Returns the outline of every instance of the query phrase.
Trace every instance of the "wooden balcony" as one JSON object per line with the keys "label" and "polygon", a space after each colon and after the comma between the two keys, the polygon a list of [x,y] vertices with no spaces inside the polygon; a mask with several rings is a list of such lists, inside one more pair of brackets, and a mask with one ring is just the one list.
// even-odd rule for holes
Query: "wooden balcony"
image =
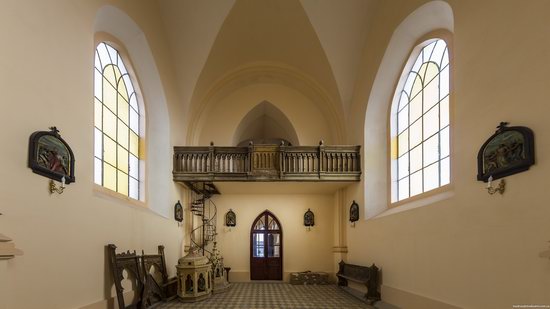
{"label": "wooden balcony", "polygon": [[220,147],[216,146],[194,147],[174,147],[173,177],[174,181],[187,183],[192,182],[237,181],[326,181],[359,181],[361,174],[360,146],[326,146],[322,144],[318,146],[251,145],[247,147]]}

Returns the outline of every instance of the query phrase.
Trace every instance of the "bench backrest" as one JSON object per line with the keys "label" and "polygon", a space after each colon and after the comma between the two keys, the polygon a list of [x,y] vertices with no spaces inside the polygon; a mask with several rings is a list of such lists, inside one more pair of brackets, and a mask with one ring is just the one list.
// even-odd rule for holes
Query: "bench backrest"
{"label": "bench backrest", "polygon": [[[140,258],[134,250],[133,254],[129,251],[118,254],[116,252],[117,247],[113,244],[109,244],[107,247],[109,258],[110,266],[115,286],[119,308],[134,308],[141,305],[141,297],[144,286],[142,268],[140,265]],[[133,304],[126,306],[123,295],[124,289],[122,286],[122,282],[124,279],[123,272],[125,269],[128,273],[128,279],[132,281],[132,284],[135,288],[135,295]]]}
{"label": "bench backrest", "polygon": [[369,279],[370,275],[370,268],[368,267],[361,266],[350,264],[344,264],[343,267],[342,274],[356,279],[359,280],[366,281]]}

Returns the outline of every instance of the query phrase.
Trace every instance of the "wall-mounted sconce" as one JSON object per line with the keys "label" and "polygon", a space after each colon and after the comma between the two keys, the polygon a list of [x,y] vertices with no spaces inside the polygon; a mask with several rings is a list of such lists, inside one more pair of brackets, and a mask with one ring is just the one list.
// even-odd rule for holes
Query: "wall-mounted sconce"
{"label": "wall-mounted sconce", "polygon": [[492,195],[498,192],[499,193],[502,195],[504,193],[505,189],[505,183],[504,179],[501,179],[497,187],[492,187],[493,176],[491,176],[488,178],[487,187],[488,188],[486,188],[489,194]]}
{"label": "wall-mounted sconce", "polygon": [[180,226],[180,224],[183,220],[183,208],[179,200],[178,201],[174,207],[174,219],[178,222],[178,226]]}
{"label": "wall-mounted sconce", "polygon": [[236,225],[236,215],[231,209],[226,213],[225,218],[225,224],[228,228],[229,226],[229,231],[231,231],[231,227],[235,227]]}
{"label": "wall-mounted sconce", "polygon": [[314,214],[308,207],[308,211],[304,213],[304,226],[306,226],[307,230],[310,231],[312,226],[314,226],[315,225],[314,220]]}
{"label": "wall-mounted sconce", "polygon": [[61,186],[59,187],[58,188],[53,180],[50,180],[49,188],[50,194],[53,194],[54,192],[60,194],[62,194],[66,186],[65,185],[65,178],[64,175],[61,179]]}
{"label": "wall-mounted sconce", "polygon": [[354,227],[355,227],[355,222],[359,220],[359,206],[354,199],[350,207],[350,216],[349,221],[351,222],[351,226]]}

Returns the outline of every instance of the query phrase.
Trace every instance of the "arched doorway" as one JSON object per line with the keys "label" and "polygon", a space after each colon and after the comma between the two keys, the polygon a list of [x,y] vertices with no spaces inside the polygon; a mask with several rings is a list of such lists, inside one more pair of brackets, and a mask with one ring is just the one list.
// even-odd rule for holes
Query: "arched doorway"
{"label": "arched doorway", "polygon": [[251,280],[282,280],[282,258],[283,254],[282,245],[282,229],[279,220],[270,212],[267,210],[256,218],[251,227],[251,237],[250,244],[251,248],[250,259],[250,268]]}

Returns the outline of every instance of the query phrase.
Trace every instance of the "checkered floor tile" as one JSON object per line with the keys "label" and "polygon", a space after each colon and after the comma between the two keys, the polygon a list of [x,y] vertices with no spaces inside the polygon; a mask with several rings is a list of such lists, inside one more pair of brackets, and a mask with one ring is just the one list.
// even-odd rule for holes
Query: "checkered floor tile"
{"label": "checkered floor tile", "polygon": [[340,289],[335,285],[291,285],[287,283],[232,283],[230,288],[224,293],[214,294],[208,299],[194,303],[181,303],[177,299],[165,304],[162,304],[156,308],[169,309],[200,308],[219,309],[349,309],[374,308],[364,303]]}

